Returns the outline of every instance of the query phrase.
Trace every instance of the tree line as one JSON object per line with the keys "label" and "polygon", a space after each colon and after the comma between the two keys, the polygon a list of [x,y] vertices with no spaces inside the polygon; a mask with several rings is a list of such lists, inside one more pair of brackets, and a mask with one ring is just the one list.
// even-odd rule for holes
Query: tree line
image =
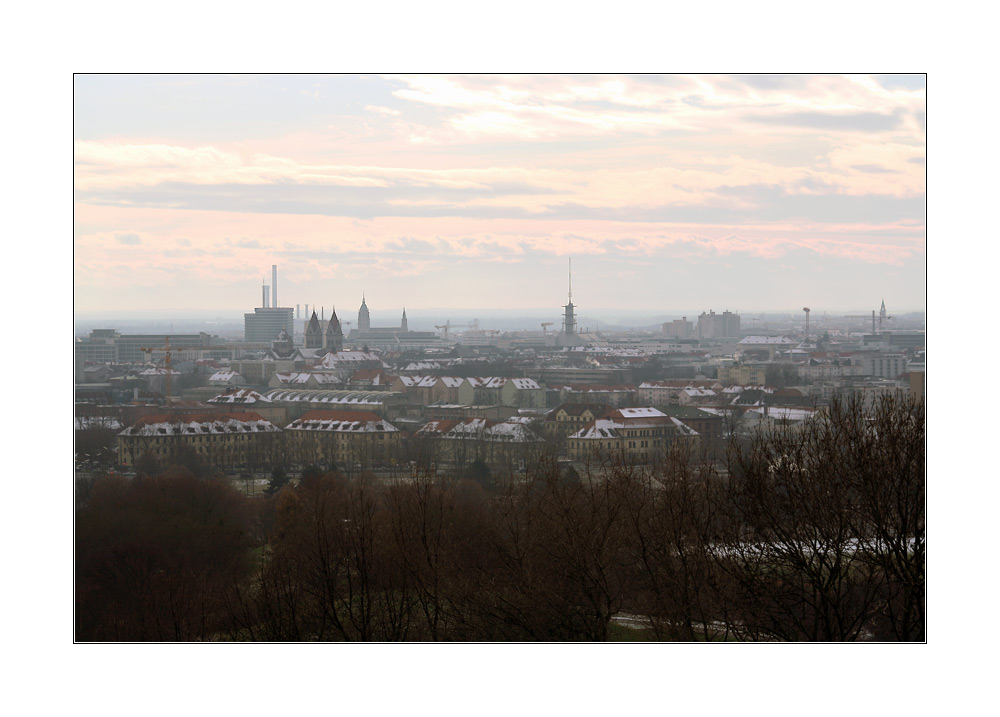
{"label": "tree line", "polygon": [[821,417],[797,428],[781,427],[731,444],[725,463],[705,461],[680,443],[654,464],[633,464],[623,455],[576,470],[543,455],[517,481],[493,475],[480,460],[448,476],[423,473],[401,482],[378,482],[369,474],[348,477],[335,471],[306,470],[299,481],[262,498],[246,498],[221,477],[199,478],[181,466],[160,474],[98,480],[78,503],[76,518],[76,636],[77,640],[420,641],[606,641],[624,635],[659,640],[923,640],[925,636],[924,404],[887,396],[870,408],[857,400],[835,401]]}

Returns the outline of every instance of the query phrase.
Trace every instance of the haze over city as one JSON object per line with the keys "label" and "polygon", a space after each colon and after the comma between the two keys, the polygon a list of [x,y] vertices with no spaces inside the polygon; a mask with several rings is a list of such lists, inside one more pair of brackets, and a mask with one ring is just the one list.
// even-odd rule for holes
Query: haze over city
{"label": "haze over city", "polygon": [[236,318],[258,304],[272,264],[281,266],[281,302],[355,311],[364,293],[374,311],[407,307],[416,321],[422,311],[535,310],[550,306],[554,316],[565,301],[567,260],[572,257],[576,301],[582,311],[655,315],[707,309],[753,311],[812,309],[856,313],[876,308],[883,297],[894,312],[923,311],[925,303],[925,89],[923,76],[348,76],[80,75],[75,78],[75,311],[78,316],[183,316],[215,312]]}
{"label": "haze over city", "polygon": [[926,550],[925,81],[923,75],[492,76],[81,75],[75,76],[74,639],[83,642],[926,642]]}

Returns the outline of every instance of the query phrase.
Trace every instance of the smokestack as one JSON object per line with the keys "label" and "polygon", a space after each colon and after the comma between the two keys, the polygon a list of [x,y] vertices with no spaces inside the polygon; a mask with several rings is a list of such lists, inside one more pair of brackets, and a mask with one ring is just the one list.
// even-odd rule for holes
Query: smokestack
{"label": "smokestack", "polygon": [[278,308],[277,287],[277,266],[272,264],[272,295],[273,307]]}
{"label": "smokestack", "polygon": [[266,285],[262,283],[262,305],[261,303],[262,308],[268,308],[268,289]]}
{"label": "smokestack", "polygon": [[325,307],[321,307],[321,314],[320,318],[321,320],[325,320]]}
{"label": "smokestack", "polygon": [[305,314],[304,318],[308,321],[310,317],[309,311],[308,309],[309,305],[305,303],[304,308],[304,314]]}
{"label": "smokestack", "polygon": [[296,303],[296,319],[300,319],[301,317],[300,309],[300,305]]}

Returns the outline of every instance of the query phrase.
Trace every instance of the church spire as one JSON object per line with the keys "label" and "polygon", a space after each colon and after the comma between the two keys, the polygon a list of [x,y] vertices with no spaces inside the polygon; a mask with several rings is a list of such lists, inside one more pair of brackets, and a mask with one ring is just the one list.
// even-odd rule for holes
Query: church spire
{"label": "church spire", "polygon": [[368,332],[370,328],[370,314],[367,306],[365,297],[363,292],[363,301],[358,313],[358,332]]}

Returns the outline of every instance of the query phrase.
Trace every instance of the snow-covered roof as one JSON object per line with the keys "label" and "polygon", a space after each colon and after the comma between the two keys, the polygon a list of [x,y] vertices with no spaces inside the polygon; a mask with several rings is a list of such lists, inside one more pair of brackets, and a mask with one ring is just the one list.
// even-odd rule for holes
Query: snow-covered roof
{"label": "snow-covered roof", "polygon": [[272,403],[271,399],[251,389],[238,389],[231,390],[207,400],[207,403],[216,404],[239,404]]}
{"label": "snow-covered roof", "polygon": [[340,352],[326,354],[322,360],[321,365],[328,368],[334,368],[341,364],[358,364],[366,362],[371,362],[376,363],[385,368],[387,368],[378,356],[369,352],[357,351],[338,351]]}
{"label": "snow-covered roof", "polygon": [[549,386],[550,389],[558,389],[570,393],[634,393],[637,389],[631,385],[615,385],[583,384],[569,384],[560,386]]}
{"label": "snow-covered roof", "polygon": [[395,426],[373,413],[365,411],[353,411],[343,412],[317,410],[308,412],[287,426],[286,430],[303,432],[310,431],[317,431],[343,433],[394,433],[400,431]]}
{"label": "snow-covered roof", "polygon": [[661,417],[665,417],[666,414],[655,408],[651,407],[637,407],[633,408],[620,408],[612,413],[617,414],[624,418],[638,418]]}
{"label": "snow-covered roof", "polygon": [[433,361],[422,361],[418,362],[410,362],[402,371],[422,371],[438,369],[442,367],[441,363]]}
{"label": "snow-covered roof", "polygon": [[308,381],[311,374],[303,372],[295,372],[291,373],[275,373],[273,378],[282,384],[287,385],[291,385],[304,384]]}
{"label": "snow-covered roof", "polygon": [[119,434],[124,437],[147,436],[200,435],[207,434],[256,433],[268,433],[279,432],[278,428],[255,413],[219,413],[221,414],[179,415],[159,414],[142,418]]}
{"label": "snow-covered roof", "polygon": [[273,401],[322,403],[344,405],[364,405],[383,406],[388,397],[402,395],[397,392],[377,391],[357,391],[313,390],[273,389],[264,395]]}
{"label": "snow-covered roof", "polygon": [[317,383],[321,385],[343,385],[343,380],[334,373],[320,372],[313,372],[306,375],[307,381],[310,376]]}
{"label": "snow-covered roof", "polygon": [[453,429],[460,421],[452,419],[437,419],[429,421],[416,432],[416,435],[426,436],[429,435],[441,435]]}
{"label": "snow-covered roof", "polygon": [[569,438],[576,439],[592,440],[597,439],[615,438],[619,437],[618,430],[623,427],[622,424],[609,419],[596,419],[588,424],[578,431],[570,435]]}
{"label": "snow-covered roof", "polygon": [[[774,420],[797,421],[802,421],[812,417],[816,413],[813,409],[777,407],[768,407],[766,410],[766,417]],[[765,408],[755,408],[747,411],[747,415],[756,418],[765,418],[765,412]]]}
{"label": "snow-covered roof", "polygon": [[604,417],[593,420],[578,431],[568,437],[573,439],[596,440],[604,438],[616,438],[620,436],[619,431],[623,429],[669,427],[679,434],[689,436],[695,436],[700,435],[677,418],[670,417],[657,409],[650,407],[640,407],[638,408],[621,408],[608,412]]}
{"label": "snow-covered roof", "polygon": [[421,381],[428,377],[416,375],[413,376],[401,375],[396,378],[404,387],[414,387],[419,385]]}
{"label": "snow-covered roof", "polygon": [[688,426],[679,419],[675,417],[670,417],[670,420],[676,430],[683,435],[692,436],[696,436],[701,435],[696,431]]}
{"label": "snow-covered roof", "polygon": [[784,337],[766,336],[746,336],[737,343],[740,345],[796,345],[795,341]]}
{"label": "snow-covered roof", "polygon": [[118,430],[122,427],[121,423],[118,418],[102,416],[76,416],[74,419],[75,430],[82,430],[94,428],[98,428]]}
{"label": "snow-covered roof", "polygon": [[516,389],[521,390],[529,390],[540,389],[541,387],[533,378],[513,378],[512,381]]}
{"label": "snow-covered roof", "polygon": [[209,382],[230,382],[234,380],[243,380],[243,377],[237,372],[230,370],[221,370],[216,372],[209,378]]}
{"label": "snow-covered roof", "polygon": [[682,393],[690,397],[713,397],[717,395],[716,392],[710,389],[694,388],[686,388],[681,390]]}
{"label": "snow-covered roof", "polygon": [[473,438],[484,441],[510,443],[528,443],[541,442],[541,438],[525,425],[515,422],[495,422],[480,418],[470,418],[461,421],[445,434],[443,438],[453,440]]}

